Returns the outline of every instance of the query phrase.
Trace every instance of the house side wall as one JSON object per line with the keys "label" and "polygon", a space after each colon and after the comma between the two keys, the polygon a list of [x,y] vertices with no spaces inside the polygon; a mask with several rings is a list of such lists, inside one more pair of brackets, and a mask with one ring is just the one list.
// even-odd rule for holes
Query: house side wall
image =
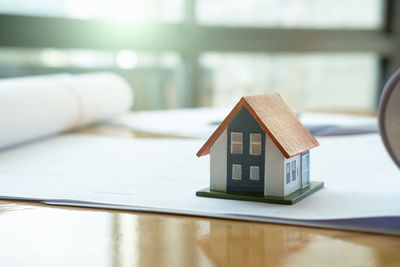
{"label": "house side wall", "polygon": [[[283,180],[282,178],[284,185],[284,195],[286,196],[301,188],[301,166],[300,155],[298,155],[288,159],[285,158],[283,168]],[[288,170],[288,166],[289,168],[289,173]]]}
{"label": "house side wall", "polygon": [[220,191],[226,192],[227,184],[227,128],[218,138],[211,147],[210,154],[210,189]]}
{"label": "house side wall", "polygon": [[283,155],[268,135],[266,135],[265,160],[265,180],[264,195],[277,196],[284,196],[284,186],[282,178],[284,174],[282,167],[286,158]]}

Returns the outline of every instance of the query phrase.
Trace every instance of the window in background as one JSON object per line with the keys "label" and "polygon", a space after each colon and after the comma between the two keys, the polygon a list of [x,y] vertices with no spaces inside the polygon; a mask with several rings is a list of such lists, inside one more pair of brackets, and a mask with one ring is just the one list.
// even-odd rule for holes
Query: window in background
{"label": "window in background", "polygon": [[[24,47],[42,45],[41,49],[28,49],[0,47],[0,77],[22,76],[64,72],[76,73],[103,70],[114,71],[124,76],[131,84],[136,93],[135,109],[156,109],[195,106],[213,106],[234,105],[242,95],[280,92],[290,106],[297,109],[368,110],[376,107],[381,55],[393,64],[395,56],[389,48],[397,40],[391,35],[382,37],[370,29],[379,31],[383,28],[385,1],[377,0],[251,0],[245,1],[223,0],[47,0],[0,0],[0,14],[10,14],[87,19],[104,19],[147,23],[156,21],[169,26],[161,33],[149,26],[144,33],[140,31],[142,24],[128,23],[124,33],[144,41],[141,45],[122,38],[110,44],[109,50],[47,49],[47,42],[39,42],[31,32],[22,35],[28,37],[26,42],[18,45]],[[261,41],[241,42],[250,39],[247,35],[252,29],[261,27],[275,29],[274,36],[287,35],[286,29],[302,28],[306,31],[312,29],[323,29],[313,42],[319,44],[318,50],[330,52],[310,53],[297,52],[311,49],[305,45],[299,48],[294,44],[286,45],[284,51],[279,47],[264,47]],[[187,29],[194,29],[207,36],[218,38],[217,42],[200,41],[197,47],[190,42],[191,34]],[[324,37],[332,34],[331,29],[340,29],[333,35],[341,40],[338,50],[351,52],[334,53],[335,46],[324,44]],[[370,46],[360,48],[354,40],[349,40],[341,29],[359,29],[353,31],[355,38],[362,36]],[[190,18],[190,8],[185,8],[185,1],[195,1],[195,22],[185,29],[185,14]],[[246,27],[237,31],[217,26]],[[133,49],[146,49],[151,46],[155,51],[139,52]],[[111,51],[113,47],[131,48],[132,50]],[[24,33],[24,25],[15,23],[17,29]],[[42,40],[53,34],[49,32],[39,35]],[[102,41],[103,35],[99,34],[98,42]],[[262,41],[269,40],[268,34]],[[155,39],[158,46],[152,46]],[[200,66],[200,76],[197,66],[197,62]],[[205,51],[201,44],[208,47]],[[67,20],[60,20],[60,25]]]}
{"label": "window in background", "polygon": [[138,110],[147,109],[153,109],[174,108],[179,107],[180,95],[179,89],[181,89],[180,82],[182,74],[182,65],[181,60],[178,54],[173,52],[155,53],[136,52],[131,50],[110,51],[70,49],[28,49],[2,48],[0,51],[0,78],[39,75],[57,73],[77,73],[99,71],[113,71],[123,76],[130,84],[134,91],[136,100],[135,101],[134,109]]}
{"label": "window in background", "polygon": [[199,60],[202,68],[202,87],[200,99],[202,105],[224,106],[228,105],[232,106],[244,95],[249,95],[279,92],[291,107],[296,109],[341,110],[369,110],[375,107],[377,99],[376,91],[378,80],[378,56],[371,53],[346,53],[268,54],[237,53],[204,53]]}
{"label": "window in background", "polygon": [[179,22],[183,20],[183,6],[184,0],[114,0],[112,1],[106,0],[19,0],[0,0],[0,9],[2,14],[14,14],[38,16],[63,17],[86,19],[114,19],[126,21],[150,21]]}
{"label": "window in background", "polygon": [[383,1],[379,0],[276,0],[249,0],[245,1],[227,0],[197,0],[197,8],[196,13],[199,23],[205,25],[235,26],[270,27],[295,28],[295,27],[306,28],[378,28],[382,26]]}

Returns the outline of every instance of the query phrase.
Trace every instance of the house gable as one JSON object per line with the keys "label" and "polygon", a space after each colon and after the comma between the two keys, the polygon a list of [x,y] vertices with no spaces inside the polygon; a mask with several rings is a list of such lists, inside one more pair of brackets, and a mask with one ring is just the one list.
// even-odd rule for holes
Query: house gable
{"label": "house gable", "polygon": [[[264,194],[265,145],[265,133],[258,123],[246,107],[242,107],[236,114],[229,123],[227,127],[227,166],[227,191],[232,192],[243,193]],[[235,178],[233,173],[234,165],[236,165],[236,168],[240,168],[240,179]],[[241,142],[237,143],[232,143],[234,133],[241,135]],[[250,138],[259,138],[259,142],[254,143]],[[235,152],[235,145],[240,145],[236,148],[242,148]],[[250,176],[253,172],[253,177]],[[257,178],[254,177],[255,174]]]}

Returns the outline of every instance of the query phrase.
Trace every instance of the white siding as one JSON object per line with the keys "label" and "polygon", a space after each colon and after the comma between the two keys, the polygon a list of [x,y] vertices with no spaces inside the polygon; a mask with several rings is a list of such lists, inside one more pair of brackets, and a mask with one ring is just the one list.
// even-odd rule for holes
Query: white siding
{"label": "white siding", "polygon": [[284,165],[285,158],[278,148],[276,146],[272,140],[266,134],[265,163],[265,183],[264,194],[272,196],[284,196],[284,184],[282,178],[284,174],[282,167],[283,163]]}
{"label": "white siding", "polygon": [[[283,177],[284,187],[284,195],[286,196],[301,188],[301,177],[300,170],[301,172],[300,161],[300,155],[298,155],[288,159],[285,158],[285,161],[283,165],[283,169],[284,173]],[[286,184],[286,164],[290,162],[290,182]],[[295,174],[295,179],[293,182],[293,177],[292,172],[293,162],[296,162],[295,167],[296,167]]]}
{"label": "white siding", "polygon": [[227,150],[226,152],[227,146],[227,128],[224,131],[214,143],[211,147],[210,152],[210,189],[213,190],[222,191],[226,192],[227,182]]}

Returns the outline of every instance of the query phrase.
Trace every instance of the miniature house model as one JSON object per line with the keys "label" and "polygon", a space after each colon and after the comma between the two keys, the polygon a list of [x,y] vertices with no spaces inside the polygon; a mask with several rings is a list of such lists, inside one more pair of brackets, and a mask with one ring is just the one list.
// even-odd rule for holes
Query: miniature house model
{"label": "miniature house model", "polygon": [[[271,202],[282,203],[278,201],[266,201],[266,199],[279,200],[291,195],[302,198],[310,194],[310,154],[309,150],[319,145],[317,141],[311,134],[300,122],[278,94],[262,95],[242,97],[233,109],[197,153],[198,157],[210,154],[210,188],[205,189],[209,194],[202,194],[205,190],[197,191],[197,196],[207,196],[223,198],[241,198],[237,195],[261,195],[265,202]],[[313,192],[321,188],[324,184],[319,182],[312,188]],[[233,193],[228,196],[217,192]],[[283,204],[292,204],[298,200]],[[293,195],[297,190],[301,193]],[[214,191],[218,195],[211,195]],[[265,198],[269,196],[273,198]]]}

